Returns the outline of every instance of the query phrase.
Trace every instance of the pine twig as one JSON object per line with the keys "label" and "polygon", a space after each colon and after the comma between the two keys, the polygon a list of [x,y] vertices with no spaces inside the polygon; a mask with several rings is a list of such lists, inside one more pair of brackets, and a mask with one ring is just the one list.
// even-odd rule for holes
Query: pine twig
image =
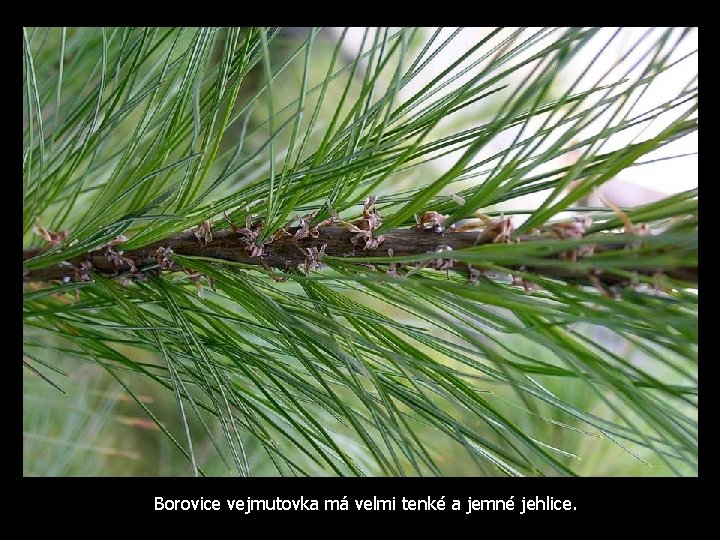
{"label": "pine twig", "polygon": [[[78,280],[78,268],[95,271],[105,275],[116,275],[158,267],[158,253],[169,248],[175,255],[198,256],[280,269],[307,262],[308,251],[324,249],[324,255],[349,259],[379,255],[410,256],[451,248],[456,250],[493,242],[492,238],[478,238],[477,232],[447,230],[442,234],[418,228],[397,229],[386,232],[381,247],[367,250],[352,241],[353,235],[346,227],[329,226],[319,228],[317,237],[307,236],[299,240],[294,238],[299,228],[293,228],[264,246],[262,256],[254,255],[248,248],[247,237],[230,230],[215,232],[210,242],[199,241],[195,232],[187,232],[171,236],[148,246],[124,252],[121,258],[108,257],[106,250],[96,250],[69,260],[60,265],[29,270],[24,273],[24,281]],[[590,275],[586,270],[573,270],[566,264],[532,269],[519,262],[508,269],[524,269],[544,276],[573,282],[594,283],[598,280],[604,285],[616,285],[622,281],[619,277],[609,274]],[[637,269],[638,274],[651,275],[659,273],[692,283],[697,283],[698,275],[696,267]],[[595,253],[626,247],[624,243],[598,243]],[[547,236],[528,235],[518,238],[521,242],[548,240]],[[35,249],[23,252],[23,260],[27,261],[40,254],[41,250]],[[465,270],[468,266],[461,264],[454,266],[453,270]],[[179,270],[179,266],[171,264],[164,268]],[[448,258],[451,253],[443,253],[442,258]]]}

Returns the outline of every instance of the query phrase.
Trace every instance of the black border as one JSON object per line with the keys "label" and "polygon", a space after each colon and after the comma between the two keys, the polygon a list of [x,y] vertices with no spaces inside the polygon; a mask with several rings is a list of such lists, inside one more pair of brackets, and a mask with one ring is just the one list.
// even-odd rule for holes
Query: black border
{"label": "black border", "polygon": [[[626,533],[634,529],[645,533],[660,526],[670,531],[674,523],[690,531],[696,517],[705,517],[713,498],[712,469],[717,467],[711,447],[712,433],[712,371],[717,369],[717,359],[712,349],[715,341],[707,337],[715,323],[711,313],[717,304],[708,297],[717,289],[710,286],[710,278],[701,273],[700,280],[707,282],[699,317],[702,360],[699,364],[699,385],[703,407],[699,408],[700,438],[702,451],[698,478],[545,478],[541,479],[459,478],[367,478],[363,479],[323,478],[286,479],[280,478],[209,478],[201,480],[190,478],[22,478],[22,436],[4,444],[5,450],[18,449],[6,494],[10,493],[11,519],[18,516],[33,533],[44,527],[55,532],[74,532],[98,518],[107,517],[115,530],[142,531],[143,522],[165,525],[192,522],[218,523],[221,516],[233,525],[266,522],[274,527],[263,531],[239,528],[227,530],[236,534],[272,534],[277,526],[307,523],[312,527],[292,529],[298,535],[330,534],[337,535],[376,533],[366,525],[379,520],[391,524],[390,534],[407,532],[406,525],[437,525],[444,519],[469,529],[424,529],[430,535],[467,530],[473,535],[516,534],[516,526],[531,525],[533,533],[582,535],[602,532]],[[402,497],[417,499],[445,497],[447,503],[459,498],[463,510],[421,511],[368,512],[355,510],[354,500],[378,497],[385,499],[395,497],[398,509]],[[318,511],[234,512],[227,509],[225,499],[297,499],[318,499]],[[17,103],[15,122],[22,123],[22,26],[3,32],[7,62],[17,65],[18,82],[2,86],[10,95],[5,102]],[[155,511],[154,497],[169,499],[220,499],[221,511]],[[19,170],[16,179],[5,181],[11,185],[9,198],[19,202],[14,218],[19,229],[22,218],[22,185],[17,179],[22,176],[22,138],[15,136],[15,143],[3,146],[10,151],[6,163],[15,163]],[[569,499],[576,510],[520,512],[522,497]],[[465,514],[468,498],[506,500],[512,495],[516,510]],[[19,318],[4,323],[7,337],[18,344],[18,354],[6,359],[17,367],[21,381],[22,330],[15,334],[13,324],[21,325]],[[18,405],[19,411],[7,414],[6,419],[17,418],[22,431],[22,384],[18,384],[16,392],[2,392],[7,401],[6,412]],[[349,503],[347,511],[324,511],[324,500],[346,497]],[[701,215],[720,200],[710,193],[711,181],[704,182]],[[17,283],[17,273],[8,261],[0,267],[9,274],[5,283]],[[703,118],[713,116],[714,100],[710,96],[703,104]],[[21,289],[7,286],[5,294],[15,296],[19,310],[22,305]],[[704,155],[714,149],[708,137],[698,139]],[[710,269],[711,251],[700,249],[702,265]],[[501,523],[513,525],[501,530],[485,529],[486,525]],[[710,51],[705,28],[698,35],[699,40],[708,42],[703,50]],[[552,528],[534,528],[542,521],[559,525]],[[578,523],[577,529],[563,529],[566,523]],[[709,242],[709,233],[700,235],[700,243]],[[703,80],[713,76],[710,67]],[[342,526],[328,526],[338,520]],[[210,533],[223,534],[219,528]]]}

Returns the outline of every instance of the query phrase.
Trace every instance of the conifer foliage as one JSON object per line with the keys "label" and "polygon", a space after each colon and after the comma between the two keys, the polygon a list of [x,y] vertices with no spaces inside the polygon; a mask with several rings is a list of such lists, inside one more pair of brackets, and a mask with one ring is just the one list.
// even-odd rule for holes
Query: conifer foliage
{"label": "conifer foliage", "polygon": [[556,475],[697,474],[697,188],[633,207],[585,205],[599,187],[627,171],[696,156],[678,155],[672,145],[697,131],[697,73],[669,95],[655,91],[696,57],[690,29],[519,28],[471,29],[372,28],[359,33],[360,47],[349,47],[351,30],[252,28],[24,28],[23,205],[23,315],[26,473],[89,474],[90,469],[59,470],[60,450],[38,468],[37,444],[109,451],[106,444],[86,442],[114,417],[109,405],[73,376],[83,370],[132,401],[137,424],[157,433],[185,463],[171,474],[292,475]]}

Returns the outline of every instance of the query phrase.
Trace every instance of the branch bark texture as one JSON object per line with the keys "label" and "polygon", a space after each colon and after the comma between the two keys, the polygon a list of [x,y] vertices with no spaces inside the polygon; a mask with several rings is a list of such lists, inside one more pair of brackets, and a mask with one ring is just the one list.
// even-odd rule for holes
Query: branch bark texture
{"label": "branch bark texture", "polygon": [[[124,251],[120,260],[109,257],[105,249],[96,250],[69,260],[62,264],[24,272],[23,281],[77,280],[77,269],[83,267],[110,276],[132,271],[131,260],[138,272],[158,265],[158,249],[169,250],[178,255],[210,257],[221,260],[282,269],[306,263],[309,249],[319,250],[324,246],[324,255],[346,258],[350,261],[354,258],[387,255],[390,249],[394,256],[408,256],[434,252],[446,246],[456,250],[492,242],[492,239],[478,239],[478,233],[447,230],[442,234],[429,230],[414,228],[397,229],[386,232],[382,243],[376,250],[364,249],[362,242],[353,245],[353,234],[344,227],[330,226],[319,228],[317,238],[307,237],[300,240],[292,239],[298,228],[289,229],[287,234],[265,245],[263,256],[253,256],[247,248],[247,239],[234,231],[226,230],[212,233],[212,240],[206,243],[199,240],[194,232],[187,232],[171,236],[159,242],[137,249]],[[588,271],[577,271],[563,267],[528,268],[520,262],[510,269],[524,269],[546,276],[572,281],[589,282]],[[698,274],[695,267],[638,269],[638,273],[649,275],[659,272],[671,277],[697,284]],[[599,274],[593,277],[593,281],[599,280],[606,285],[615,285],[620,281],[616,276]],[[596,245],[595,252],[625,247],[622,243]],[[23,251],[23,261],[37,256],[41,250],[36,249]],[[529,235],[519,238],[523,242],[541,239],[548,240],[547,236]],[[457,262],[453,270],[467,270],[467,265]],[[438,257],[451,258],[451,253],[444,253]],[[115,247],[118,251],[122,249],[122,244]]]}

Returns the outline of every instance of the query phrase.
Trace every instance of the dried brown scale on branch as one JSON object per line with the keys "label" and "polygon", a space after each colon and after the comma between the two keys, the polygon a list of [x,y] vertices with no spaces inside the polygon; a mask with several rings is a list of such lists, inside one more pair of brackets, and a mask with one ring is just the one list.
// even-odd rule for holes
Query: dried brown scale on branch
{"label": "dried brown scale on branch", "polygon": [[203,274],[192,269],[187,267],[182,269],[189,280],[196,286],[199,297],[203,298],[205,297],[205,293],[200,280],[204,277],[213,291],[215,290],[215,282],[213,278],[208,276],[204,276]]}
{"label": "dried brown scale on branch", "polygon": [[92,280],[89,273],[92,268],[92,264],[89,260],[84,260],[79,262],[79,263],[75,270],[76,270],[75,276],[77,281],[88,282]]}
{"label": "dried brown scale on branch", "polygon": [[116,270],[118,270],[123,267],[124,263],[128,265],[132,273],[136,273],[137,269],[132,259],[127,257],[123,257],[123,251],[116,252],[111,248],[107,248],[105,252],[106,258],[115,266]]}
{"label": "dried brown scale on branch", "polygon": [[324,255],[327,244],[323,244],[319,250],[315,247],[304,248],[305,250],[305,256],[304,267],[305,275],[308,276],[310,269],[319,269],[323,267],[321,261]]}
{"label": "dried brown scale on branch", "polygon": [[468,284],[475,285],[479,283],[479,279],[481,275],[481,271],[479,269],[473,268],[471,264],[467,264],[468,274]]}
{"label": "dried brown scale on branch", "polygon": [[[573,240],[582,239],[585,235],[587,230],[592,224],[592,219],[589,217],[576,217],[570,220],[549,225],[541,230],[545,231],[549,231],[552,235],[561,240]],[[560,258],[576,262],[579,258],[594,255],[595,245],[588,244],[566,251],[560,253]]]}
{"label": "dried brown scale on branch", "polygon": [[355,247],[362,239],[364,242],[363,250],[377,250],[381,244],[385,241],[385,236],[380,234],[377,238],[373,236],[373,231],[380,227],[382,223],[382,217],[373,206],[377,198],[376,196],[371,196],[365,199],[363,209],[363,217],[352,223],[341,222],[353,235],[350,240],[351,244]]}
{"label": "dried brown scale on branch", "polygon": [[[299,224],[299,228],[293,236],[293,241],[298,242],[308,237],[314,238],[318,238],[319,234],[318,226],[310,228],[310,224],[316,215],[314,214],[310,214],[300,218]],[[282,232],[285,229],[281,229]]]}
{"label": "dried brown scale on branch", "polygon": [[[533,292],[542,289],[542,287],[536,283],[528,280],[524,276],[512,275],[512,285],[522,286],[525,292]],[[520,266],[518,269],[519,272],[527,272],[528,269],[524,266]]]}
{"label": "dried brown scale on branch", "polygon": [[166,269],[169,270],[174,267],[174,263],[172,260],[173,250],[169,247],[166,248],[161,246],[162,247],[158,247],[154,254],[158,265],[158,274],[161,274],[162,270]]}
{"label": "dried brown scale on branch", "polygon": [[[477,235],[476,244],[495,243],[507,243],[512,241],[512,235],[514,228],[511,218],[502,215],[498,218],[493,218],[479,212],[475,214],[480,222],[481,232]],[[474,222],[464,224],[457,229],[461,231],[472,231],[477,230],[478,224]]]}
{"label": "dried brown scale on branch", "polygon": [[123,256],[124,252],[115,250],[114,247],[128,240],[124,235],[120,235],[110,241],[102,248],[97,249],[104,249],[106,259],[114,265],[117,274],[122,267],[126,264],[129,268],[131,273],[136,273],[137,269],[133,259]]}
{"label": "dried brown scale on branch", "polygon": [[[392,262],[388,264],[388,269],[386,273],[391,276],[395,277],[399,277],[399,271],[401,264]],[[389,257],[394,257],[394,250],[390,248],[387,251]]]}
{"label": "dried brown scale on branch", "polygon": [[[446,257],[437,257],[439,258],[425,260],[418,263],[410,270],[407,275],[413,274],[423,269],[428,268],[439,270],[445,270],[448,274],[449,279],[449,270],[453,268],[454,260],[452,257],[444,258]],[[434,251],[428,252],[440,254],[452,251],[452,247],[445,245],[439,245]]]}
{"label": "dried brown scale on branch", "polygon": [[212,230],[213,222],[210,218],[199,225],[194,231],[194,233],[197,238],[199,242],[206,244],[212,242]]}
{"label": "dried brown scale on branch", "polygon": [[[511,218],[502,215],[498,218],[492,218],[478,211],[474,214],[481,223],[482,230],[476,239],[476,243],[509,243],[513,241],[512,235],[514,231],[514,227]],[[522,277],[512,276],[512,285],[522,285],[526,292],[540,288],[533,284]],[[482,272],[468,265],[468,280],[470,284],[478,284],[480,276]],[[459,230],[474,230],[478,227],[474,222],[462,225]],[[521,266],[519,270],[525,272],[526,266]],[[519,238],[514,241],[521,242]]]}
{"label": "dried brown scale on branch", "polygon": [[31,228],[32,232],[42,237],[45,242],[47,247],[51,247],[56,246],[62,243],[67,239],[69,235],[68,231],[64,230],[55,232],[47,229],[43,226],[38,218],[35,219],[35,225]]}
{"label": "dried brown scale on branch", "polygon": [[[446,270],[452,268],[454,260],[450,256],[449,258],[441,257],[433,260],[433,267],[437,270]],[[452,252],[452,247],[445,245],[440,245],[434,252],[438,253]]]}
{"label": "dried brown scale on branch", "polygon": [[435,211],[426,211],[420,219],[416,213],[414,217],[416,222],[415,227],[421,229],[432,230],[437,233],[441,234],[444,230],[443,224],[449,217],[449,215],[441,214]]}
{"label": "dried brown scale on branch", "polygon": [[[243,228],[237,227],[229,218],[225,213],[225,217],[229,223],[233,232],[239,236],[244,245],[244,249],[248,252],[250,257],[261,257],[264,253],[264,245],[257,245],[256,241],[262,229],[262,223],[253,226],[252,215],[248,214],[246,218],[246,226]],[[272,242],[274,238],[265,243]],[[285,229],[283,229],[277,232],[279,233]]]}
{"label": "dried brown scale on branch", "polygon": [[116,237],[108,242],[103,246],[96,248],[98,250],[103,248],[101,247],[113,248],[118,245],[127,241],[127,237],[126,236],[121,234]]}

